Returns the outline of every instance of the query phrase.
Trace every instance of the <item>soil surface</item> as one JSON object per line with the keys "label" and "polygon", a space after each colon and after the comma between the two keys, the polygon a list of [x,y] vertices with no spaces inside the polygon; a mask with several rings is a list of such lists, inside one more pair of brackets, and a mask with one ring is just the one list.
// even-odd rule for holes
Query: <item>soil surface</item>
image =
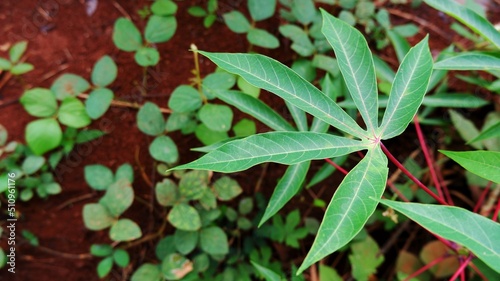
{"label": "soil surface", "polygon": [[[119,67],[118,79],[111,85],[117,99],[140,103],[152,101],[165,108],[170,94],[179,84],[188,84],[194,67],[192,54],[188,49],[192,42],[201,50],[224,52],[248,52],[248,45],[244,36],[231,32],[220,19],[209,30],[203,27],[202,20],[188,15],[187,9],[196,4],[204,5],[204,1],[191,0],[177,1],[179,8],[176,16],[179,24],[174,37],[167,43],[157,45],[162,58],[158,66],[148,70],[147,87],[142,87],[142,69],[136,65],[132,54],[118,50],[111,40],[113,25],[117,17],[131,17],[142,31],[145,23],[136,12],[151,2],[144,0],[100,0],[96,12],[90,16],[86,15],[84,0],[2,0],[0,4],[0,56],[5,57],[5,46],[21,40],[29,40],[26,61],[35,65],[35,70],[23,76],[21,80],[11,78],[0,90],[0,122],[9,131],[9,139],[24,142],[24,128],[32,119],[17,101],[25,88],[48,87],[61,73],[73,73],[89,78],[93,64],[104,54],[110,55]],[[55,174],[63,189],[62,193],[47,200],[35,198],[26,203],[17,202],[21,215],[16,231],[19,237],[22,230],[29,230],[38,236],[41,247],[35,248],[25,243],[17,246],[16,275],[0,270],[0,280],[46,281],[51,280],[98,280],[96,273],[97,259],[88,257],[90,244],[109,242],[106,231],[93,232],[84,227],[81,214],[84,204],[97,201],[102,195],[92,190],[86,185],[83,174],[83,166],[91,164],[102,164],[114,170],[123,163],[129,163],[134,167],[135,177],[134,188],[136,196],[148,201],[152,198],[152,189],[141,175],[141,171],[154,182],[158,177],[147,148],[152,139],[139,131],[136,125],[136,109],[111,108],[102,119],[92,123],[90,128],[105,130],[109,134],[97,141],[77,146],[68,158],[62,160]],[[396,11],[391,17],[398,23],[413,22],[417,19],[427,23],[411,41],[412,45],[430,32],[430,44],[433,54],[459,39],[447,29],[451,19],[423,5],[418,10],[399,5],[387,6]],[[258,179],[264,174],[260,190],[269,195],[284,170],[283,166],[271,164],[253,168],[247,172],[232,174],[243,187],[245,195],[253,195]],[[299,196],[286,209],[300,208],[302,212],[311,211],[310,204],[313,197],[319,197],[328,202],[343,176],[337,172],[333,177]],[[279,19],[275,17],[257,24],[280,37],[282,48],[270,51],[261,49],[257,50],[289,64],[294,57],[289,48],[289,41],[278,34]],[[133,207],[124,215],[140,223],[144,234],[156,228],[162,222],[151,220],[152,211],[135,201]],[[194,159],[200,154],[189,152],[190,148],[200,146],[194,135],[185,136],[175,133],[171,135],[179,146],[182,164]],[[133,264],[150,261],[156,243],[150,242],[131,252]],[[401,159],[417,148],[410,133],[407,144],[387,142]],[[221,0],[218,16],[235,8],[246,13],[246,1]],[[261,94],[261,98],[281,113],[287,114],[283,103],[273,95]],[[398,65],[393,49],[388,48],[381,54],[394,68]],[[206,59],[201,58],[201,74],[209,74],[215,66]],[[124,273],[114,269],[108,280],[120,280]],[[297,260],[304,258],[304,250],[297,252]],[[131,274],[136,268],[127,267],[123,270]],[[236,112],[235,121],[246,116]],[[395,260],[390,260],[385,268],[391,268]],[[322,163],[316,163],[312,168],[317,171]],[[260,133],[267,130],[265,126],[258,126]],[[350,163],[356,163],[360,158],[353,157]],[[321,219],[321,211],[313,211],[317,216]],[[2,73],[0,81],[8,74]],[[147,92],[147,96],[141,95],[141,91]],[[280,252],[280,257],[288,258]]]}

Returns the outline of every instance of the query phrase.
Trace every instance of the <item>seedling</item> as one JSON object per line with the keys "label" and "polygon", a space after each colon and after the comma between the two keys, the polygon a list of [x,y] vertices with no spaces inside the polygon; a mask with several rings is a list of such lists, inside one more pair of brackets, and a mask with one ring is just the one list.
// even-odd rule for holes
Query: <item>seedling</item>
{"label": "seedling", "polygon": [[35,68],[32,64],[21,61],[21,57],[22,58],[26,50],[28,45],[28,41],[22,41],[17,43],[10,47],[9,52],[9,59],[0,58],[0,70],[7,71],[16,76],[24,74],[33,70]]}
{"label": "seedling", "polygon": [[196,17],[200,17],[204,18],[203,23],[204,27],[206,28],[210,28],[213,24],[217,18],[216,12],[218,7],[218,1],[216,0],[208,0],[206,7],[206,11],[203,7],[199,6],[193,6],[188,9],[188,13],[193,16]]}
{"label": "seedling", "polygon": [[[364,36],[346,23],[323,12],[323,33],[333,48],[346,84],[366,127],[362,128],[344,111],[337,104],[316,88],[282,64],[265,56],[246,54],[224,54],[200,52],[225,70],[240,75],[250,83],[274,93],[299,109],[344,132],[349,138],[314,132],[274,132],[255,135],[224,144],[191,163],[174,168],[174,170],[191,169],[211,170],[226,173],[244,170],[252,166],[268,161],[291,165],[282,180],[290,184],[278,185],[284,189],[275,190],[270,202],[279,202],[268,206],[268,210],[281,206],[297,192],[296,179],[305,176],[310,160],[328,158],[345,155],[356,151],[367,150],[366,155],[346,176],[336,191],[327,209],[314,243],[300,268],[299,273],[329,254],[341,248],[359,233],[380,202],[404,214],[443,238],[452,240],[468,248],[490,267],[500,272],[498,256],[500,252],[498,245],[485,244],[480,241],[493,241],[499,239],[500,225],[464,209],[446,206],[448,202],[435,194],[413,177],[416,183],[444,206],[426,204],[404,203],[380,199],[385,189],[388,174],[387,159],[384,154],[403,171],[407,171],[384,146],[382,141],[400,135],[412,120],[424,98],[431,75],[433,63],[425,38],[407,53],[395,77],[385,112],[380,124],[378,118],[378,98],[373,60]],[[457,227],[463,224],[453,218],[465,218],[475,222],[476,228]],[[484,237],[478,237],[479,228]],[[294,174],[293,178],[286,175]],[[271,217],[264,215],[264,219]]]}

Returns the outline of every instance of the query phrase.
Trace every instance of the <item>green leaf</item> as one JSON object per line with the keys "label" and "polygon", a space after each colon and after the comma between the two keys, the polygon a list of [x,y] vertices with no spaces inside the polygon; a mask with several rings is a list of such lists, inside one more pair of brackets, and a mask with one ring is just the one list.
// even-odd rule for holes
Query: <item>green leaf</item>
{"label": "green leaf", "polygon": [[53,119],[49,118],[44,118],[46,119],[41,119],[30,122],[26,127],[25,134],[25,138],[27,143],[29,147],[35,154],[40,155],[59,146],[62,140],[62,132],[60,127],[57,121]]}
{"label": "green leaf", "polygon": [[100,257],[110,256],[113,252],[113,249],[111,245],[105,244],[92,244],[90,248],[90,253],[95,256]]}
{"label": "green leaf", "polygon": [[173,111],[181,113],[191,112],[196,110],[202,106],[202,100],[200,94],[197,90],[190,86],[186,85],[180,85],[173,91],[168,102],[168,105]]}
{"label": "green leaf", "polygon": [[20,102],[28,113],[33,116],[38,117],[49,117],[55,114],[57,110],[57,102],[54,95],[50,90],[42,88],[34,88],[24,92],[20,99]]}
{"label": "green leaf", "polygon": [[125,163],[118,167],[118,168],[116,171],[115,177],[115,181],[119,181],[120,179],[124,179],[128,181],[129,183],[133,183],[134,179],[134,173],[133,169],[131,165],[127,163]]}
{"label": "green leaf", "polygon": [[200,199],[203,195],[206,189],[208,189],[209,173],[205,171],[196,170],[185,173],[182,177],[179,182],[179,191],[182,197],[185,197],[186,199],[193,200]]}
{"label": "green leaf", "polygon": [[422,104],[427,106],[436,107],[462,108],[476,108],[484,106],[490,103],[489,102],[472,94],[452,93],[438,93],[440,94],[429,95],[425,96]]}
{"label": "green leaf", "polygon": [[116,65],[112,58],[106,55],[98,60],[94,66],[91,75],[91,80],[94,85],[101,87],[105,87],[112,83],[116,79],[118,70]]}
{"label": "green leaf", "polygon": [[120,180],[112,184],[108,187],[104,196],[100,199],[99,203],[107,208],[111,216],[118,217],[122,214],[132,205],[134,198],[134,191],[127,179],[121,179]]}
{"label": "green leaf", "polygon": [[193,6],[189,8],[188,11],[189,14],[195,17],[204,17],[208,14],[207,13],[202,7],[198,6]]}
{"label": "green leaf", "polygon": [[134,272],[131,278],[131,281],[158,281],[163,280],[162,278],[160,269],[158,265],[156,265],[148,263],[144,263]]}
{"label": "green leaf", "polygon": [[457,112],[453,110],[448,110],[450,118],[455,128],[463,139],[473,147],[477,149],[483,149],[483,144],[480,142],[472,142],[470,141],[479,135],[479,131],[471,120],[467,119]]}
{"label": "green leaf", "polygon": [[93,140],[98,139],[106,134],[106,133],[100,130],[92,129],[88,129],[90,130],[83,130],[79,131],[75,139],[75,143],[80,144],[88,142]]}
{"label": "green leaf", "polygon": [[274,271],[255,262],[251,260],[250,262],[265,279],[267,281],[281,281],[283,280],[280,275],[279,275],[275,272]]}
{"label": "green leaf", "polygon": [[26,157],[23,162],[21,168],[24,174],[29,175],[33,174],[39,170],[45,163],[45,158],[41,156],[31,155],[27,157]]}
{"label": "green leaf", "polygon": [[92,188],[96,190],[105,190],[114,182],[114,178],[113,173],[110,169],[105,166],[98,164],[94,165],[88,165],[84,167],[84,177],[88,185]]}
{"label": "green leaf", "polygon": [[294,127],[289,124],[282,116],[277,113],[270,107],[266,104],[260,100],[251,96],[242,93],[237,91],[214,91],[215,95],[224,102],[237,108],[243,112],[248,114],[252,116],[266,125],[270,128],[277,131],[295,131]]}
{"label": "green leaf", "polygon": [[266,221],[274,215],[299,191],[303,184],[308,171],[310,166],[310,161],[306,161],[301,163],[293,165],[288,167],[285,173],[276,186],[267,206],[266,210],[259,223],[259,228]]}
{"label": "green leaf", "polygon": [[394,47],[397,57],[399,62],[402,62],[407,53],[408,53],[410,49],[410,45],[406,39],[402,36],[392,30],[387,30],[386,32],[389,39]]}
{"label": "green leaf", "polygon": [[494,56],[481,53],[476,53],[470,52],[468,53],[461,53],[455,56],[447,58],[443,60],[437,62],[434,66],[435,69],[458,70],[482,70],[486,71],[491,70],[500,70],[500,58]]}
{"label": "green leaf", "polygon": [[209,74],[203,78],[202,84],[203,92],[207,97],[208,99],[212,99],[213,94],[212,91],[217,90],[226,90],[230,89],[235,85],[236,79],[235,75],[221,70],[221,71]]}
{"label": "green leaf", "polygon": [[229,253],[228,239],[226,234],[219,226],[210,226],[212,227],[203,228],[200,233],[200,248],[205,252],[211,255],[224,255]]}
{"label": "green leaf", "polygon": [[272,49],[278,48],[280,44],[279,45],[279,40],[273,35],[267,31],[263,29],[256,28],[252,28],[248,31],[247,36],[247,40],[253,45],[265,48]]}
{"label": "green leaf", "polygon": [[97,266],[97,270],[98,276],[99,278],[103,278],[109,274],[112,268],[113,264],[113,258],[111,257],[107,257],[99,262]]}
{"label": "green leaf", "polygon": [[109,236],[111,240],[118,242],[131,241],[140,238],[142,235],[141,229],[139,227],[135,222],[129,219],[120,219],[114,224],[112,226],[109,232]]}
{"label": "green leaf", "polygon": [[10,72],[14,75],[21,75],[31,71],[35,68],[34,67],[32,64],[28,63],[21,63],[14,65],[10,70]]}
{"label": "green leaf", "polygon": [[117,265],[123,268],[127,266],[130,262],[130,257],[127,251],[126,251],[122,249],[116,249],[113,254],[113,259]]}
{"label": "green leaf", "polygon": [[175,16],[162,16],[152,15],[149,19],[146,26],[145,31],[145,38],[148,42],[155,43],[162,43],[170,40],[175,33],[177,26],[177,22]]}
{"label": "green leaf", "polygon": [[51,183],[44,183],[40,185],[40,188],[44,190],[47,194],[51,194],[53,195],[61,193],[62,189],[60,185],[59,184],[54,182],[49,182]]}
{"label": "green leaf", "polygon": [[428,230],[446,239],[453,241],[466,247],[470,250],[480,259],[496,271],[500,272],[500,242],[500,224],[497,223],[487,218],[464,209],[456,207],[414,203],[405,203],[386,200],[380,200],[381,203],[390,207],[407,216]]}
{"label": "green leaf", "polygon": [[90,93],[88,98],[86,99],[85,104],[86,111],[89,117],[93,119],[97,119],[101,117],[108,109],[114,97],[114,95],[112,91],[106,88],[99,88],[94,90]]}
{"label": "green leaf", "polygon": [[170,164],[176,163],[178,161],[179,155],[176,145],[170,137],[166,136],[157,136],[153,141],[149,147],[149,152],[152,157],[157,160]]}
{"label": "green leaf", "polygon": [[159,107],[155,104],[150,102],[146,102],[140,109],[137,115],[137,125],[140,131],[148,135],[155,136],[159,135],[163,133],[165,128],[165,123],[162,112]]}
{"label": "green leaf", "polygon": [[63,100],[68,97],[73,97],[78,95],[86,91],[90,88],[90,84],[86,80],[80,76],[73,74],[63,74],[56,79],[53,83],[50,89],[56,96],[57,100]]}
{"label": "green leaf", "polygon": [[184,169],[198,169],[209,170],[226,173],[240,171],[261,163],[268,162],[274,162],[282,164],[290,165],[309,160],[329,158],[346,154],[366,148],[368,145],[362,142],[332,135],[308,132],[272,132],[251,136],[243,139],[231,141],[190,163],[176,167],[175,170]]}
{"label": "green leaf", "polygon": [[500,122],[497,122],[497,123],[491,126],[485,130],[483,128],[483,131],[478,135],[472,139],[467,142],[467,144],[473,143],[475,142],[484,140],[497,137],[500,137]]}
{"label": "green leaf", "polygon": [[373,59],[377,78],[378,78],[386,82],[392,83],[394,79],[396,74],[395,73],[389,65],[379,57],[375,55],[373,55]]}
{"label": "green leaf", "polygon": [[228,201],[233,199],[242,193],[243,191],[238,182],[226,176],[223,176],[214,183],[213,187],[216,195],[219,200],[224,201]]}
{"label": "green leaf", "polygon": [[368,280],[377,272],[377,268],[382,264],[384,260],[384,256],[379,254],[380,250],[375,240],[368,235],[364,240],[354,243],[350,246],[351,248],[352,254],[349,255],[349,260],[352,267],[352,276],[357,280]]}
{"label": "green leaf", "polygon": [[490,151],[469,151],[463,152],[447,151],[441,150],[439,151],[459,164],[467,170],[486,179],[500,184],[500,166],[497,164],[500,163],[500,152]]}
{"label": "green leaf", "polygon": [[158,50],[154,48],[144,47],[143,47],[136,51],[134,58],[136,62],[141,66],[146,67],[150,66],[154,66],[159,62],[160,56]]}
{"label": "green leaf", "polygon": [[495,44],[497,48],[500,48],[500,34],[490,22],[476,13],[452,0],[424,0],[427,4],[455,18],[467,26],[474,31],[478,33],[486,39]]}
{"label": "green leaf", "polygon": [[204,124],[200,124],[196,127],[195,132],[195,134],[198,139],[204,144],[206,145],[210,145],[224,140],[229,138],[227,132],[219,132],[211,130]]}
{"label": "green leaf", "polygon": [[88,229],[96,231],[105,229],[112,225],[114,221],[114,219],[103,205],[95,203],[87,204],[84,206],[82,214],[84,223]]}
{"label": "green leaf", "polygon": [[177,11],[177,6],[173,1],[169,0],[157,0],[150,7],[153,14],[160,16],[165,16],[174,15]]}
{"label": "green leaf", "polygon": [[257,99],[259,97],[260,93],[260,89],[249,83],[243,78],[240,76],[238,76],[237,81],[237,87],[244,93],[253,97]]}
{"label": "green leaf", "polygon": [[114,27],[112,38],[115,45],[118,49],[129,52],[135,51],[142,47],[143,43],[141,34],[134,24],[129,20],[125,18],[120,18],[116,20]]}
{"label": "green leaf", "polygon": [[319,280],[322,281],[343,281],[343,279],[337,272],[334,268],[321,264],[319,266]]}
{"label": "green leaf", "polygon": [[181,204],[174,205],[167,217],[169,221],[175,228],[187,231],[195,231],[201,228],[201,222],[199,214],[196,209],[185,203],[179,203]]}
{"label": "green leaf", "polygon": [[375,210],[378,203],[370,198],[380,198],[385,190],[386,181],[388,172],[387,163],[387,159],[378,146],[373,149],[369,150],[365,157],[349,172],[335,192],[333,197],[328,206],[319,230],[312,247],[298,271],[301,272],[314,263],[344,246],[358,234]]}
{"label": "green leaf", "polygon": [[228,71],[241,76],[250,83],[258,87],[274,93],[301,109],[339,129],[357,137],[364,137],[366,134],[352,118],[336,104],[315,87],[284,65],[275,60],[261,55],[245,54],[231,54],[199,52],[221,67]]}
{"label": "green leaf", "polygon": [[161,267],[161,271],[163,274],[164,279],[169,280],[179,280],[183,278],[186,274],[192,271],[192,263],[187,259],[183,256],[177,253],[173,253],[168,255],[163,259]]}
{"label": "green leaf", "polygon": [[59,109],[58,114],[58,118],[61,123],[67,126],[75,128],[81,128],[86,126],[90,124],[91,120],[86,111],[84,104],[78,99],[74,97],[68,97],[63,100]]}
{"label": "green leaf", "polygon": [[185,231],[177,229],[174,234],[174,243],[177,250],[180,254],[186,255],[192,252],[195,248],[198,242],[198,239],[199,233],[195,231]]}
{"label": "green leaf", "polygon": [[379,129],[379,136],[383,139],[388,139],[401,134],[412,120],[424,98],[432,71],[432,57],[429,50],[426,37],[421,42],[411,49],[405,57],[397,72],[392,86],[387,108],[384,114],[382,122]]}
{"label": "green leaf", "polygon": [[323,10],[321,10],[323,17],[323,24],[322,31],[335,52],[338,63],[349,91],[357,107],[361,114],[369,132],[373,135],[378,125],[378,112],[377,89],[373,59],[369,48],[366,41],[360,32],[348,24],[330,15]]}
{"label": "green leaf", "polygon": [[176,184],[171,180],[167,178],[166,178],[161,182],[157,182],[155,188],[156,198],[159,204],[163,206],[173,206],[177,201],[179,197],[178,190]]}
{"label": "green leaf", "polygon": [[233,130],[236,137],[244,137],[256,134],[256,125],[254,121],[244,118],[237,123],[233,126]]}
{"label": "green leaf", "polygon": [[22,41],[15,43],[9,50],[9,58],[12,63],[16,63],[19,61],[26,50],[27,49],[28,41]]}
{"label": "green leaf", "polygon": [[10,70],[12,66],[12,63],[10,61],[3,58],[0,58],[0,70]]}
{"label": "green leaf", "polygon": [[208,129],[218,132],[225,132],[230,131],[233,117],[233,113],[230,107],[225,105],[211,104],[206,104],[201,107],[198,113],[199,118]]}
{"label": "green leaf", "polygon": [[242,33],[246,33],[250,30],[251,26],[248,20],[247,19],[241,12],[235,10],[230,12],[223,14],[223,18],[226,24],[230,30],[234,32],[239,34]]}
{"label": "green leaf", "polygon": [[248,3],[248,9],[253,20],[256,21],[260,21],[272,17],[275,11],[276,5],[276,0],[248,0],[247,5]]}
{"label": "green leaf", "polygon": [[298,21],[304,25],[308,25],[309,24],[315,19],[316,13],[316,8],[313,1],[311,0],[292,0],[291,5],[291,11]]}

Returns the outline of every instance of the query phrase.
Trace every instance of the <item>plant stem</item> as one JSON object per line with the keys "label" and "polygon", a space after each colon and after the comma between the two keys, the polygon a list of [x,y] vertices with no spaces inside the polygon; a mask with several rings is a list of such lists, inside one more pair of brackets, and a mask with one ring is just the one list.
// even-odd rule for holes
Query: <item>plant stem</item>
{"label": "plant stem", "polygon": [[483,203],[485,198],[489,191],[491,187],[492,183],[490,180],[487,185],[484,189],[479,198],[475,206],[474,207],[473,212],[477,213],[479,209]]}
{"label": "plant stem", "polygon": [[496,222],[498,218],[500,210],[500,199],[498,199],[497,204],[495,208],[494,215],[493,213],[492,220]]}
{"label": "plant stem", "polygon": [[444,255],[435,259],[422,267],[404,279],[403,281],[407,281],[421,274],[432,267],[445,259],[449,257],[448,253]]}
{"label": "plant stem", "polygon": [[384,143],[380,143],[381,147],[383,151],[390,160],[406,175],[421,188],[427,193],[441,204],[444,205],[449,205],[444,200],[436,195],[407,170],[395,157],[391,154],[383,144]]}
{"label": "plant stem", "polygon": [[441,185],[436,172],[433,159],[432,159],[424,137],[418,120],[418,116],[416,114],[413,119],[419,142],[430,172],[432,180],[438,192],[440,198],[444,199],[444,196]]}
{"label": "plant stem", "polygon": [[[130,108],[139,109],[143,106],[141,104],[128,102],[115,100],[112,100],[111,102],[111,106],[121,107]],[[77,96],[84,99],[89,99],[89,95],[84,93],[82,93]],[[160,111],[163,113],[171,113],[173,112],[169,109],[165,108],[160,108]]]}
{"label": "plant stem", "polygon": [[204,105],[208,102],[207,99],[203,93],[202,88],[202,81],[200,71],[199,61],[198,52],[197,46],[195,44],[191,44],[191,49],[193,52],[193,57],[195,66],[194,73],[195,77],[191,79],[196,85],[197,88],[200,96],[203,102]]}
{"label": "plant stem", "polygon": [[347,171],[340,166],[336,163],[330,159],[328,158],[326,158],[325,161],[327,162],[338,170],[345,175],[349,174],[348,173],[348,171]]}
{"label": "plant stem", "polygon": [[472,255],[469,255],[466,260],[462,261],[461,265],[460,266],[450,279],[450,281],[454,281],[459,275],[463,276],[462,278],[466,277],[463,274],[465,269],[472,259]]}

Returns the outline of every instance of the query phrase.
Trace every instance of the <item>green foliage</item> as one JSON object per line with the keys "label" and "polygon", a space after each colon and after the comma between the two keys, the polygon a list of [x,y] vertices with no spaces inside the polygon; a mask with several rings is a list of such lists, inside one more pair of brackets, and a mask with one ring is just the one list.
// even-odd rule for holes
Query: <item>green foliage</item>
{"label": "green foliage", "polygon": [[28,43],[27,41],[21,41],[16,43],[9,48],[9,59],[0,58],[0,71],[9,71],[11,74],[16,76],[24,74],[33,70],[34,66],[30,63],[26,63],[23,61],[21,59],[26,51]]}
{"label": "green foliage", "polygon": [[192,16],[197,17],[202,17],[203,19],[203,24],[205,28],[209,28],[213,25],[217,18],[218,0],[208,0],[206,6],[206,11],[203,7],[199,6],[193,6],[188,9],[188,13]]}

